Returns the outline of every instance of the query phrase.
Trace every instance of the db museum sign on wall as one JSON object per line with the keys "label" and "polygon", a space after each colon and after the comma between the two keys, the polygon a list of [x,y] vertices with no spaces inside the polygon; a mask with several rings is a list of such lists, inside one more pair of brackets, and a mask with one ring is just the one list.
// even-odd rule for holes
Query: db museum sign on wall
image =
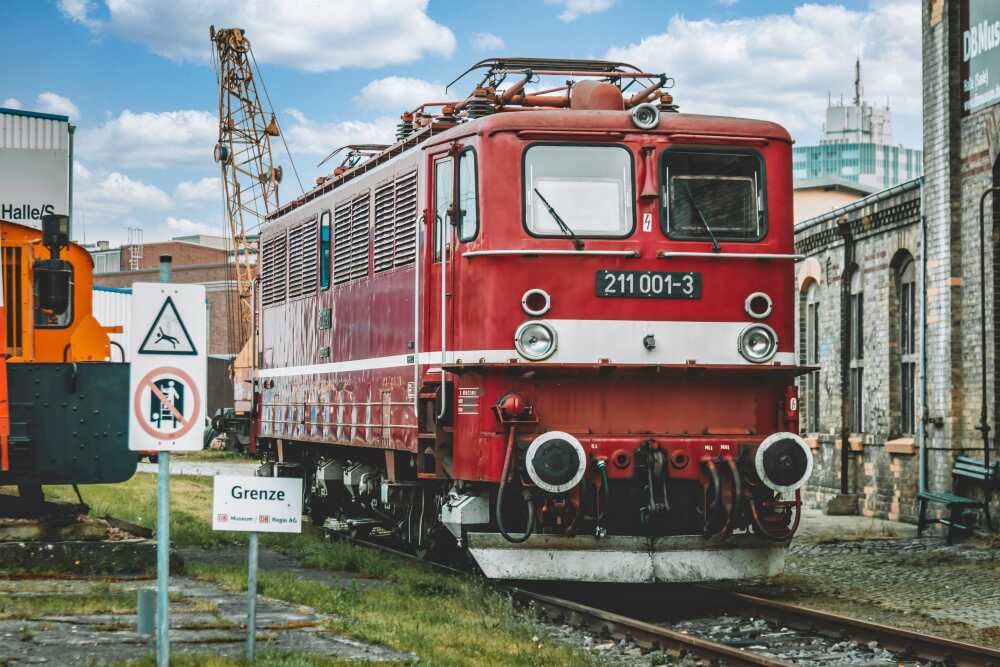
{"label": "db museum sign on wall", "polygon": [[68,117],[15,110],[1,109],[0,114],[0,219],[40,228],[42,216],[49,214],[69,214],[69,159],[71,140]]}

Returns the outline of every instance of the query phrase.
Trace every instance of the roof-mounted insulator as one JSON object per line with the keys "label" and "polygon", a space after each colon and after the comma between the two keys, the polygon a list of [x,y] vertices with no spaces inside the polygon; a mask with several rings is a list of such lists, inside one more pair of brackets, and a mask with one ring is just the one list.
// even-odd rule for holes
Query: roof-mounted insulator
{"label": "roof-mounted insulator", "polygon": [[458,119],[455,115],[455,109],[454,105],[448,104],[442,107],[440,115],[438,117],[439,120],[445,122],[458,122]]}
{"label": "roof-mounted insulator", "polygon": [[660,94],[658,106],[661,112],[678,112],[678,106],[674,102],[671,94],[664,92]]}
{"label": "roof-mounted insulator", "polygon": [[470,97],[466,101],[464,108],[470,118],[479,118],[494,113],[496,109],[496,95],[489,89],[477,86]]}
{"label": "roof-mounted insulator", "polygon": [[413,132],[414,126],[412,112],[404,112],[401,116],[401,122],[397,125],[396,134],[396,140],[399,141],[405,140]]}

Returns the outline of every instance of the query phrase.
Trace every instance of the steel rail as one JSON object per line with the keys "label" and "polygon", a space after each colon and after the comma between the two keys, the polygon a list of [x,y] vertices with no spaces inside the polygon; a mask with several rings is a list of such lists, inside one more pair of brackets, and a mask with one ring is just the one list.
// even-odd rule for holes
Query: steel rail
{"label": "steel rail", "polygon": [[656,650],[667,650],[683,653],[692,653],[703,659],[721,662],[726,665],[741,666],[794,667],[795,663],[791,663],[775,658],[743,650],[649,623],[572,601],[514,587],[508,588],[500,587],[518,600],[527,601],[555,615],[562,620],[582,622],[588,626],[619,635],[645,648]]}
{"label": "steel rail", "polygon": [[[930,660],[956,667],[1000,667],[1000,650],[880,624],[764,598],[707,587],[696,587],[709,598],[726,609],[749,609],[759,616],[779,620],[788,627],[838,639],[864,643],[875,641],[883,648],[907,658]],[[710,660],[719,660],[728,665],[764,665],[776,667],[794,664],[664,628],[657,625],[565,599],[502,584],[494,586],[519,601],[532,603],[555,617],[620,635],[645,648],[678,652],[688,652]],[[424,563],[445,573],[469,576],[468,571],[421,559],[409,553],[375,541],[356,538],[328,528],[327,533],[352,543],[373,548],[410,560]]]}
{"label": "steel rail", "polygon": [[881,647],[905,657],[925,659],[959,667],[1000,666],[1000,650],[991,647],[976,645],[822,611],[811,609],[788,603],[739,593],[732,593],[704,587],[705,592],[716,599],[728,609],[735,607],[752,610],[759,616],[777,619],[789,627],[840,639],[846,636],[855,641],[865,642],[876,641]]}
{"label": "steel rail", "polygon": [[[511,586],[491,582],[494,588],[510,595],[513,599],[522,603],[528,602],[550,614],[569,621],[576,625],[584,624],[604,632],[616,634],[650,650],[662,650],[681,654],[690,653],[704,659],[738,667],[796,667],[793,663],[746,651],[684,633],[678,632],[649,623],[572,601]],[[368,547],[408,560],[422,563],[447,574],[470,577],[470,572],[439,563],[422,559],[412,554],[374,540],[353,537],[340,531],[327,528],[326,533],[336,538],[356,545]]]}

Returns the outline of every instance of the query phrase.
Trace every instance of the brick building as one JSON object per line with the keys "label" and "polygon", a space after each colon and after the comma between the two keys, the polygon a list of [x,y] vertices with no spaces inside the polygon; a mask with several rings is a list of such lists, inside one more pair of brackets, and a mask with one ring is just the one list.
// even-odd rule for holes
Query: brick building
{"label": "brick building", "polygon": [[[796,229],[796,246],[808,258],[798,265],[800,345],[803,359],[822,367],[815,375],[802,378],[803,427],[817,453],[817,474],[808,497],[819,503],[840,490],[840,425],[846,422],[849,438],[848,492],[860,495],[860,508],[868,514],[913,520],[921,475],[931,491],[954,491],[950,472],[956,455],[982,456],[981,416],[985,402],[991,434],[997,436],[1000,410],[1000,325],[1000,198],[986,194],[985,240],[980,235],[980,200],[990,188],[1000,187],[1000,88],[994,82],[1000,80],[1000,4],[992,0],[925,0],[922,4],[923,85],[923,177],[800,224]],[[980,316],[980,251],[985,255],[986,317]],[[853,242],[853,261],[845,255],[844,231],[849,229]],[[985,345],[985,384],[981,356]]]}
{"label": "brick building", "polygon": [[[159,278],[159,257],[166,254],[172,257],[172,281],[180,283],[196,283],[205,285],[208,304],[209,342],[208,354],[230,357],[238,353],[235,332],[230,330],[230,308],[237,308],[236,293],[230,255],[224,245],[217,242],[218,237],[180,237],[168,241],[143,243],[140,252],[134,251],[132,245],[119,248],[95,250],[95,285],[106,287],[127,288],[135,282],[157,282]],[[135,262],[130,261],[133,251],[136,255]]]}
{"label": "brick building", "polygon": [[[807,257],[797,265],[798,323],[800,362],[821,369],[799,379],[802,432],[815,453],[816,469],[806,497],[818,505],[841,493],[841,433],[845,424],[849,433],[848,493],[859,494],[861,512],[896,519],[915,519],[919,469],[917,445],[920,394],[919,357],[919,259],[922,253],[920,225],[922,178],[871,195],[796,226],[796,250]],[[842,354],[847,350],[846,368],[841,368]]]}

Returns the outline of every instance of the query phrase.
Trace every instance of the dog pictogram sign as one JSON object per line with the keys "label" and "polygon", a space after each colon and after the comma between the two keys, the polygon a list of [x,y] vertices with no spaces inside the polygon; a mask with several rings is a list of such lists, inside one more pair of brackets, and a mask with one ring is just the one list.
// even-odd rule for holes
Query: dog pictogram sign
{"label": "dog pictogram sign", "polygon": [[207,310],[204,285],[157,283],[137,283],[133,285],[131,331],[132,359],[130,373],[130,449],[138,451],[195,451],[203,448],[206,387]]}

